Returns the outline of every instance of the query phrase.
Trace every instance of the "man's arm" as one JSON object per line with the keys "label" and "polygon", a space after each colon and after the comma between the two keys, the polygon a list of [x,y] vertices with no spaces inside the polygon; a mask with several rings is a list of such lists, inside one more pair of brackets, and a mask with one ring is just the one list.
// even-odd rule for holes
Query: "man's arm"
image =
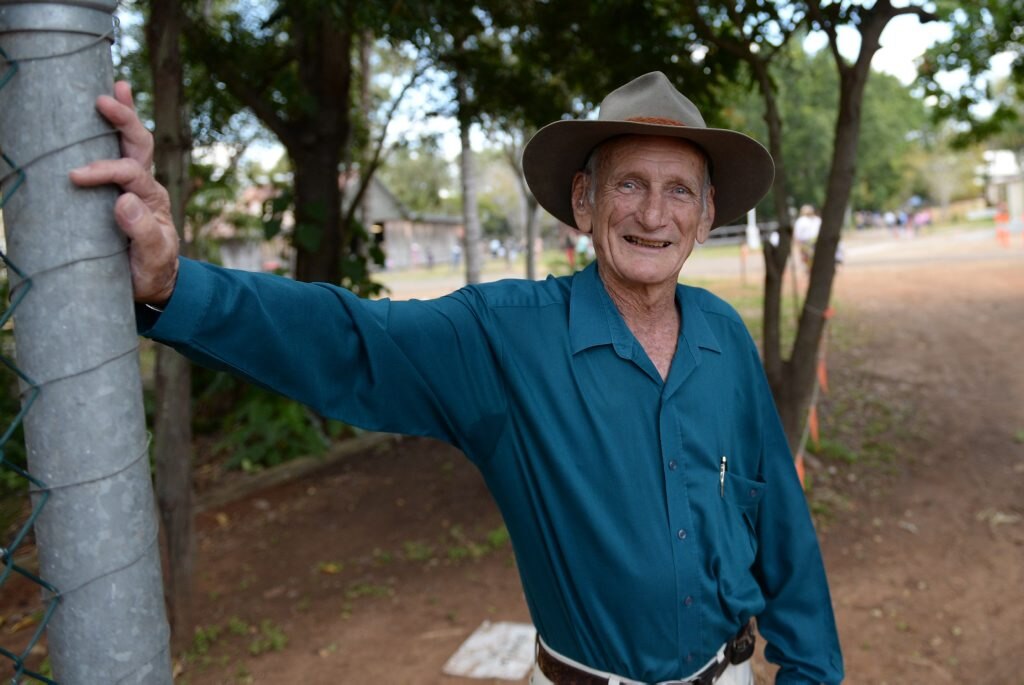
{"label": "man's arm", "polygon": [[823,561],[802,488],[797,477],[792,458],[766,379],[759,373],[757,386],[764,437],[762,460],[767,485],[757,524],[759,549],[754,572],[765,596],[766,608],[757,619],[758,629],[768,643],[765,652],[767,659],[781,666],[776,679],[777,684],[838,683],[843,680],[843,663]]}
{"label": "man's arm", "polygon": [[176,290],[162,313],[148,323],[140,320],[142,334],[173,347],[197,363],[227,371],[310,406],[319,413],[366,429],[432,436],[478,452],[494,444],[505,421],[506,397],[498,369],[497,354],[481,320],[488,312],[472,289],[435,300],[399,302],[365,300],[337,286],[299,282],[272,274],[236,271],[182,258]]}
{"label": "man's arm", "polygon": [[97,99],[96,108],[120,133],[122,158],[117,160],[101,160],[71,171],[70,178],[77,186],[90,187],[112,184],[120,186],[125,192],[116,201],[114,211],[116,223],[130,240],[129,255],[134,297],[137,302],[161,306],[170,299],[177,279],[178,261],[178,236],[172,221],[167,191],[157,182],[151,172],[154,145],[152,136],[139,119],[135,111],[130,84],[118,81],[114,87],[114,97],[103,95]]}

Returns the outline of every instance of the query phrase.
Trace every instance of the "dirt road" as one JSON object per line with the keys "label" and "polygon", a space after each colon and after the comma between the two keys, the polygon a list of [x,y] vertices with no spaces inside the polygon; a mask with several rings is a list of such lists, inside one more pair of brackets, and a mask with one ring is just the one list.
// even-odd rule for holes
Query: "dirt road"
{"label": "dirt road", "polygon": [[880,248],[854,256],[838,280],[837,300],[848,304],[849,315],[869,332],[866,346],[846,353],[848,387],[860,387],[905,408],[907,434],[887,475],[849,489],[850,507],[826,533],[824,544],[851,683],[980,683],[1019,685],[1024,678],[1024,534],[1024,316],[1024,249],[1000,250],[985,235],[965,234],[898,244],[899,250]]}

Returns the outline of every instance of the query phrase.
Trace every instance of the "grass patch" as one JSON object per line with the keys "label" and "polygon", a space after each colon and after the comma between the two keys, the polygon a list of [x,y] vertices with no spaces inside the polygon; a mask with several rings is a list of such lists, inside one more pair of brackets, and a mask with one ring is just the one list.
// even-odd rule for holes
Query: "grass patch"
{"label": "grass patch", "polygon": [[447,552],[449,560],[456,561],[467,559],[477,560],[508,545],[509,541],[508,532],[504,525],[490,531],[479,541],[471,539],[463,530],[461,526],[455,525],[449,529],[449,535],[456,543],[449,546]]}
{"label": "grass patch", "polygon": [[808,450],[817,457],[827,460],[838,461],[849,464],[856,463],[859,459],[857,452],[841,442],[827,438],[823,438],[817,443],[808,443]]}
{"label": "grass patch", "polygon": [[212,624],[195,628],[192,642],[183,655],[182,661],[194,668],[204,669],[210,666],[224,667],[243,650],[252,656],[259,656],[266,653],[285,649],[288,643],[287,636],[282,628],[269,619],[262,619],[258,625],[249,623],[237,616],[232,616],[222,624]]}
{"label": "grass patch", "polygon": [[433,546],[427,543],[420,541],[405,541],[403,544],[403,550],[405,558],[410,561],[426,561],[434,557],[435,551]]}
{"label": "grass patch", "polygon": [[389,597],[394,595],[394,589],[386,585],[375,584],[361,581],[352,584],[347,588],[345,594],[346,598],[352,600],[369,597],[374,598]]}
{"label": "grass patch", "polygon": [[255,638],[249,643],[248,650],[251,655],[256,656],[269,652],[278,652],[283,650],[288,644],[288,639],[283,630],[267,618],[261,621]]}

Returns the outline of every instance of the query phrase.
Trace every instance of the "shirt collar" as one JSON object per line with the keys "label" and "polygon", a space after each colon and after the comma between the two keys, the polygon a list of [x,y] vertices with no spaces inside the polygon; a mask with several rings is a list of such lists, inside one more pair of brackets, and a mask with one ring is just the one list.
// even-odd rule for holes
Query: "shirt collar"
{"label": "shirt collar", "polygon": [[699,290],[695,288],[677,285],[677,301],[681,303],[682,319],[681,343],[685,343],[689,348],[695,357],[699,357],[697,348],[701,348],[721,354],[721,347],[709,324],[698,299]]}
{"label": "shirt collar", "polygon": [[[573,355],[591,347],[607,344],[613,345],[620,356],[630,359],[635,340],[600,280],[596,262],[574,276],[571,286],[569,320],[570,341]],[[681,308],[682,329],[680,335],[680,348],[685,346],[696,361],[700,359],[699,348],[721,353],[721,347],[708,322],[697,298],[698,290],[679,285],[677,289],[677,302]]]}
{"label": "shirt collar", "polygon": [[613,345],[620,356],[630,358],[634,339],[632,335],[607,292],[599,276],[596,261],[574,276],[571,287],[569,321],[571,347],[573,355],[591,347],[609,344]]}

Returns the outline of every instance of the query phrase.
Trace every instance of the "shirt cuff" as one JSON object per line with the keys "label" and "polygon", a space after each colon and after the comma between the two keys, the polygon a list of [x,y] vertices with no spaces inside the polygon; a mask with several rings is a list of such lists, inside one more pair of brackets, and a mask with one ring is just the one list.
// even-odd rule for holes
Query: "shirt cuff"
{"label": "shirt cuff", "polygon": [[138,333],[144,336],[168,342],[185,342],[191,339],[199,323],[205,315],[212,298],[214,287],[210,270],[214,267],[183,257],[179,257],[179,268],[174,291],[161,313],[142,305],[136,305],[136,320]]}

